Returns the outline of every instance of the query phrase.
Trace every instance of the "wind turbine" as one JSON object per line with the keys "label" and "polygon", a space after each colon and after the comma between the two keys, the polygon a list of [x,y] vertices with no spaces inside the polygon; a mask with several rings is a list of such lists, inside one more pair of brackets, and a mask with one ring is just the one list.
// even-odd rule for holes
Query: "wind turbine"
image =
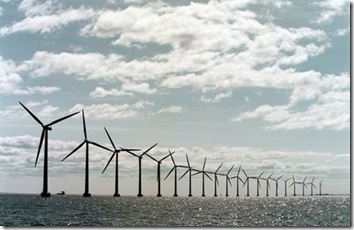
{"label": "wind turbine", "polygon": [[294,188],[294,196],[296,196],[296,184],[303,184],[300,182],[296,182],[294,176],[295,175],[292,175],[293,183],[290,184],[289,187],[293,186]]}
{"label": "wind turbine", "polygon": [[282,175],[276,179],[272,178],[269,178],[274,181],[275,181],[276,185],[276,191],[275,196],[278,196],[278,183],[279,179],[281,179],[283,175]]}
{"label": "wind turbine", "polygon": [[160,166],[163,160],[164,160],[175,152],[169,152],[169,154],[162,158],[163,159],[158,160],[153,157],[147,153],[146,155],[156,162],[157,162],[157,174],[158,190],[157,197],[161,197],[162,196],[161,193],[161,179],[160,174],[161,176],[160,170]]}
{"label": "wind turbine", "polygon": [[85,144],[86,148],[85,171],[85,190],[83,196],[86,197],[90,197],[91,195],[89,192],[89,144],[102,148],[108,151],[112,152],[113,151],[99,144],[94,142],[87,139],[87,134],[86,125],[85,121],[84,110],[82,110],[83,123],[84,137],[84,141],[80,144],[70,153],[64,158],[61,160],[62,162],[69,157],[75,152],[79,149]]}
{"label": "wind turbine", "polygon": [[173,164],[174,165],[170,171],[166,176],[164,179],[165,181],[172,172],[173,171],[175,171],[174,184],[174,197],[177,197],[178,196],[177,191],[177,168],[181,166],[176,165],[174,159],[170,150],[169,151],[170,154],[168,155],[171,157]]}
{"label": "wind turbine", "polygon": [[241,168],[241,165],[238,170],[238,172],[236,176],[229,178],[232,179],[236,178],[236,184],[237,182],[236,187],[236,195],[238,198],[239,194],[239,182],[240,180],[243,184],[245,183],[239,176]]}
{"label": "wind turbine", "polygon": [[112,160],[115,155],[115,191],[114,196],[116,197],[120,196],[118,186],[118,180],[119,176],[118,165],[118,157],[120,152],[125,151],[140,151],[140,149],[122,149],[124,148],[117,149],[114,144],[114,143],[109,134],[106,128],[104,127],[106,133],[111,143],[114,150],[112,155],[107,164],[102,172],[102,174],[103,174]]}
{"label": "wind turbine", "polygon": [[252,177],[255,178],[257,181],[257,196],[259,196],[259,189],[261,186],[259,179],[260,180],[261,179],[261,175],[265,172],[263,172],[257,177]]}
{"label": "wind turbine", "polygon": [[187,196],[192,197],[192,171],[195,169],[191,168],[189,161],[187,153],[186,156],[188,167],[186,171],[179,179],[179,180],[182,179],[189,171],[189,195]]}
{"label": "wind turbine", "polygon": [[305,194],[305,186],[307,188],[305,181],[307,177],[306,175],[305,177],[301,184],[302,184],[302,196],[306,195]]}
{"label": "wind turbine", "polygon": [[229,183],[231,187],[232,186],[231,182],[231,178],[229,176],[230,173],[234,167],[234,164],[225,175],[226,177],[226,186],[225,195],[227,198],[228,194],[228,185]]}
{"label": "wind turbine", "polygon": [[204,180],[205,176],[204,178],[205,175],[212,181],[211,177],[204,171],[206,162],[207,157],[206,159],[206,156],[204,161],[203,168],[202,170],[194,170],[198,172],[192,175],[192,176],[202,173],[202,195],[204,198],[205,194],[205,178]]}
{"label": "wind turbine", "polygon": [[313,196],[313,187],[315,187],[316,189],[316,187],[313,182],[315,178],[314,176],[312,180],[310,183],[306,183],[310,185],[311,185],[311,196]]}
{"label": "wind turbine", "polygon": [[48,131],[52,131],[52,125],[64,120],[79,113],[79,112],[74,113],[58,119],[51,122],[45,125],[27,108],[20,102],[19,102],[22,107],[38,122],[42,127],[42,131],[38,149],[35,163],[35,167],[36,167],[43,142],[44,140],[44,162],[43,169],[44,167],[43,174],[43,189],[41,195],[43,197],[48,197],[51,195],[48,191]]}
{"label": "wind turbine", "polygon": [[265,178],[260,178],[266,181],[266,196],[269,196],[269,192],[270,184],[269,180],[272,179],[274,179],[270,177],[274,174],[272,172],[269,177]]}
{"label": "wind turbine", "polygon": [[321,196],[322,195],[321,191],[322,185],[322,179],[319,184],[319,195]]}
{"label": "wind turbine", "polygon": [[[222,162],[215,172],[209,172],[207,173],[214,174],[214,197],[217,197],[217,187],[219,184],[217,176],[219,174],[217,173],[223,164]],[[220,173],[219,175],[221,175]]]}
{"label": "wind turbine", "polygon": [[285,191],[284,196],[287,196],[287,181],[291,179],[292,178],[287,178],[289,179],[284,180],[285,186]]}
{"label": "wind turbine", "polygon": [[138,158],[139,164],[139,173],[138,188],[138,192],[137,196],[140,197],[142,197],[143,196],[142,191],[142,166],[141,168],[142,160],[143,156],[158,144],[157,142],[156,144],[155,144],[145,151],[140,155],[138,155],[130,151],[126,151],[129,153],[134,156]]}
{"label": "wind turbine", "polygon": [[242,170],[246,177],[246,181],[245,179],[243,187],[247,182],[247,189],[246,196],[249,196],[249,181],[250,177],[248,177],[247,172],[246,174],[245,170],[242,169]]}

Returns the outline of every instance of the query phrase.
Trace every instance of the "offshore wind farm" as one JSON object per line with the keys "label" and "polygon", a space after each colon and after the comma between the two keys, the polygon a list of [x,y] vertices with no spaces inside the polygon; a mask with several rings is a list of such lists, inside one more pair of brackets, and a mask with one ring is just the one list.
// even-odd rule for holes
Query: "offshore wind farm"
{"label": "offshore wind farm", "polygon": [[107,0],[97,1],[21,0],[15,1],[1,0],[0,6],[0,226],[92,226],[99,227],[120,226],[129,227],[228,226],[307,226],[334,227],[351,225],[351,96],[350,40],[352,3],[346,0],[263,0],[155,0]]}

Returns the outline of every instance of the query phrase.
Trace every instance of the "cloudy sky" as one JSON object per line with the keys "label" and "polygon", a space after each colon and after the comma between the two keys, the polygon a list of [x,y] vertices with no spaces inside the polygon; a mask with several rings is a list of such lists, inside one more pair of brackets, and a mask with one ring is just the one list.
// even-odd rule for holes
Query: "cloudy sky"
{"label": "cloudy sky", "polygon": [[[198,1],[176,0],[165,1],[125,0],[108,0],[104,1],[82,0],[68,1],[0,0],[0,181],[0,192],[40,193],[42,189],[43,153],[35,169],[34,165],[41,128],[17,102],[22,102],[46,124],[62,116],[84,109],[86,118],[88,138],[111,148],[103,127],[108,129],[117,146],[146,149],[154,144],[159,143],[150,153],[157,158],[165,156],[170,148],[174,152],[177,164],[186,165],[185,156],[187,152],[193,168],[200,169],[207,156],[206,170],[213,171],[223,162],[220,172],[225,173],[235,164],[231,176],[235,175],[240,164],[252,177],[264,171],[265,177],[274,172],[274,178],[283,175],[285,179],[294,174],[297,181],[315,176],[315,186],[323,179],[323,193],[350,193],[350,26],[349,1],[341,0],[288,1],[284,0],[224,0]],[[64,190],[68,193],[81,194],[84,190],[84,148],[78,151],[65,161],[60,161],[83,140],[82,119],[81,114],[53,126],[49,136],[49,191],[53,193]],[[101,173],[111,154],[93,146],[90,150],[90,190],[92,194],[113,194],[114,164],[110,165],[105,174]],[[120,156],[120,193],[124,195],[137,195],[138,159],[123,152]],[[156,163],[144,156],[143,161],[143,195],[156,195]],[[173,179],[169,178],[162,183],[162,195],[173,195]],[[179,181],[179,195],[188,195],[187,177]],[[194,195],[201,195],[200,176],[194,176]],[[162,163],[162,178],[168,173],[172,165],[169,158]],[[220,177],[220,193],[225,195],[225,177]],[[206,195],[213,195],[212,182],[207,181]],[[255,194],[255,182],[251,180],[251,194]],[[235,194],[235,180],[229,193]],[[281,195],[285,182],[280,181]],[[266,185],[262,182],[262,195]],[[271,193],[275,193],[272,181]]]}

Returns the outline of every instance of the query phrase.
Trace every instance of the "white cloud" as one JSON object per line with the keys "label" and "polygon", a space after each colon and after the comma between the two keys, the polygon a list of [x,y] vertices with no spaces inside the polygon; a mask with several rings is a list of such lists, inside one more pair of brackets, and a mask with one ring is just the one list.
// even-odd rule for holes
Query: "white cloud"
{"label": "white cloud", "polygon": [[90,96],[94,97],[98,97],[115,96],[133,96],[133,93],[129,92],[121,91],[116,89],[106,90],[101,87],[96,87],[94,91],[90,93]]}
{"label": "white cloud", "polygon": [[165,107],[159,110],[158,113],[158,114],[165,113],[181,113],[183,112],[183,108],[180,106],[170,105],[172,106]]}
{"label": "white cloud", "polygon": [[157,89],[151,89],[149,84],[147,83],[137,83],[127,82],[122,85],[122,89],[126,91],[136,92],[144,94],[155,94],[157,91]]}
{"label": "white cloud", "polygon": [[49,86],[51,87],[42,86],[26,87],[26,89],[21,88],[21,86],[23,82],[23,80],[19,74],[17,68],[16,63],[11,60],[4,60],[0,55],[0,94],[15,95],[22,95],[45,94],[49,94],[57,91],[61,89],[59,87]]}
{"label": "white cloud", "polygon": [[18,86],[22,81],[22,79],[18,73],[16,71],[16,65],[13,61],[9,60],[4,60],[0,55],[0,92],[3,94],[11,94]]}
{"label": "white cloud", "polygon": [[349,1],[345,0],[320,0],[322,1],[317,1],[313,3],[313,4],[317,5],[322,8],[322,10],[319,16],[316,20],[316,23],[320,24],[324,23],[328,23],[333,21],[335,17],[350,13],[349,12]]}
{"label": "white cloud", "polygon": [[85,113],[85,116],[100,119],[125,119],[135,117],[139,115],[147,105],[151,105],[154,103],[147,101],[140,101],[136,103],[131,105],[127,104],[127,103],[119,105],[112,105],[107,103],[87,105],[79,104],[76,105],[70,109],[70,112],[74,112],[78,110],[84,109]]}
{"label": "white cloud", "polygon": [[86,20],[94,16],[94,11],[91,9],[87,9],[82,8],[78,9],[71,9],[64,11],[57,12],[57,14],[45,15],[36,15],[27,17],[23,20],[19,22],[15,22],[12,26],[5,26],[0,28],[0,36],[3,36],[19,32],[23,32],[38,33],[36,32],[44,33],[48,33],[67,25],[73,22],[82,20]]}
{"label": "white cloud", "polygon": [[18,10],[22,11],[26,16],[47,15],[53,13],[53,12],[55,9],[53,0],[45,1],[24,0],[19,4],[18,9]]}
{"label": "white cloud", "polygon": [[[309,84],[305,87],[301,86],[294,89],[287,105],[277,106],[263,105],[252,111],[245,112],[233,118],[232,121],[241,121],[245,119],[253,119],[260,118],[269,123],[266,129],[299,129],[312,127],[318,129],[346,130],[348,130],[350,126],[350,91],[349,93],[350,80],[348,74],[344,74],[336,76],[332,75],[322,77],[319,81],[314,84]],[[305,110],[299,110],[297,104],[305,101],[312,102],[306,108]]]}
{"label": "white cloud", "polygon": [[220,93],[216,95],[212,98],[209,98],[203,95],[201,97],[201,101],[204,102],[210,102],[214,103],[222,101],[220,100],[226,98],[233,96],[232,95],[232,91],[229,91],[225,93]]}

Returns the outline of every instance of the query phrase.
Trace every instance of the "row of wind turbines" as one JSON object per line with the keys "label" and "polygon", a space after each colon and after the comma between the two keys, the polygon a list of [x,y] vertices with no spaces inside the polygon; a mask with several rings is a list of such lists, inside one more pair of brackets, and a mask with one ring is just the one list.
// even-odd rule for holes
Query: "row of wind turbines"
{"label": "row of wind turbines", "polygon": [[[234,166],[229,169],[227,173],[218,173],[223,164],[222,162],[215,172],[205,171],[206,159],[205,157],[202,169],[192,168],[189,161],[188,155],[186,154],[187,165],[177,165],[173,157],[174,152],[168,151],[170,152],[159,160],[147,153],[159,143],[153,145],[139,155],[135,151],[141,151],[141,149],[126,148],[116,147],[107,129],[105,127],[104,129],[111,144],[113,149],[108,148],[102,145],[88,139],[84,111],[83,109],[82,112],[84,138],[83,142],[80,144],[65,157],[61,160],[64,161],[68,158],[83,146],[85,145],[85,149],[86,153],[85,158],[85,190],[83,194],[84,197],[90,197],[89,188],[89,146],[92,145],[98,147],[107,151],[112,152],[111,156],[102,172],[103,174],[115,157],[115,189],[114,196],[120,196],[119,191],[119,172],[118,168],[119,154],[122,152],[126,152],[135,157],[138,158],[139,169],[138,192],[137,196],[139,197],[143,196],[142,191],[142,162],[143,156],[146,156],[157,163],[157,195],[158,197],[162,196],[161,191],[161,163],[169,157],[172,159],[173,166],[164,179],[165,181],[174,171],[174,196],[177,197],[177,181],[180,180],[189,172],[189,192],[188,196],[192,197],[192,177],[201,174],[202,176],[202,196],[205,196],[205,176],[212,181],[213,179],[208,175],[214,175],[214,196],[218,196],[217,192],[217,188],[219,184],[218,176],[226,176],[226,185],[225,196],[228,196],[229,185],[232,186],[231,179],[236,179],[236,196],[240,195],[239,191],[240,183],[238,182],[242,182],[243,186],[247,186],[246,196],[249,196],[249,185],[251,178],[257,181],[257,196],[260,195],[259,190],[261,187],[260,179],[266,181],[266,196],[269,196],[270,182],[272,179],[275,183],[275,196],[278,196],[278,182],[283,177],[282,175],[276,178],[272,178],[273,173],[266,178],[262,178],[263,172],[257,176],[249,176],[243,168],[242,170],[246,178],[244,181],[240,176],[241,166],[238,169],[236,176],[230,176],[231,171],[233,170]],[[41,197],[48,197],[51,195],[48,191],[48,131],[51,131],[53,125],[58,123],[80,113],[79,111],[53,121],[47,124],[43,124],[31,111],[20,102],[19,103],[42,127],[42,132],[36,157],[35,166],[36,167],[41,149],[44,141],[43,186]],[[292,177],[293,181],[289,186],[289,187],[293,186],[294,191],[293,195],[296,196],[296,184],[302,185],[302,195],[305,195],[305,189],[309,184],[311,187],[311,196],[315,195],[312,188],[316,188],[313,177],[311,182],[306,183],[307,176],[301,181],[296,181],[294,175]],[[178,178],[178,168],[182,168],[186,169],[183,175]],[[287,182],[292,178],[287,178],[289,179],[283,180],[285,185],[284,196],[287,196]],[[322,181],[319,184],[319,195],[321,195]]]}

